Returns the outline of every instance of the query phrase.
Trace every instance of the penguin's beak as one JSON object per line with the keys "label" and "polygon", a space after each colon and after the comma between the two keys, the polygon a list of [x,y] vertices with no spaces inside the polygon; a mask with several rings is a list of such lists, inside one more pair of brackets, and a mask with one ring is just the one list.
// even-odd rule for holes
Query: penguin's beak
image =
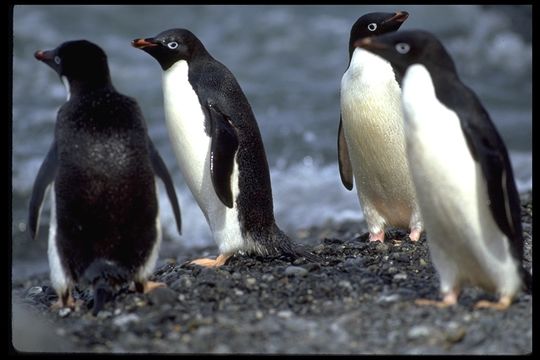
{"label": "penguin's beak", "polygon": [[53,60],[54,56],[53,52],[51,51],[50,51],[39,50],[34,53],[34,57],[38,60],[45,62]]}
{"label": "penguin's beak", "polygon": [[358,40],[354,43],[354,47],[358,47],[368,49],[386,49],[389,47],[386,44],[379,42],[376,41],[375,37],[367,37]]}
{"label": "penguin's beak", "polygon": [[395,22],[402,23],[408,18],[409,14],[408,12],[404,11],[400,11],[390,18],[382,22],[382,24],[389,22]]}
{"label": "penguin's beak", "polygon": [[34,53],[34,57],[38,60],[44,63],[50,67],[56,72],[60,75],[61,71],[62,71],[61,66],[57,58],[55,61],[56,55],[56,51],[54,50],[39,50]]}
{"label": "penguin's beak", "polygon": [[132,41],[132,46],[136,48],[143,49],[147,47],[154,47],[159,45],[155,43],[154,39],[150,38],[144,39],[140,38],[142,39],[136,39]]}

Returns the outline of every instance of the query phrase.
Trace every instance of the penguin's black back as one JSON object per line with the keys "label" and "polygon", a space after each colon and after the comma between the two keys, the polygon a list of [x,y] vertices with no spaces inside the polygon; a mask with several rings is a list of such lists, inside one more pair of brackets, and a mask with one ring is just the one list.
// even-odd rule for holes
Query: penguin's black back
{"label": "penguin's black back", "polygon": [[57,218],[57,243],[62,260],[69,270],[76,282],[95,258],[111,259],[133,273],[148,257],[156,238],[157,201],[154,176],[149,157],[147,130],[140,109],[134,100],[116,92],[112,85],[81,93],[68,101],[59,109],[55,132],[59,165],[55,183]]}
{"label": "penguin's black back", "polygon": [[[188,77],[198,96],[201,104],[212,103],[218,105],[221,110],[230,117],[232,124],[237,132],[239,142],[237,156],[237,160],[239,172],[239,194],[237,199],[240,221],[243,226],[243,231],[255,234],[267,235],[275,232],[271,183],[267,160],[260,132],[250,104],[233,74],[221,63],[207,53],[190,63]],[[208,132],[210,124],[205,124]]]}

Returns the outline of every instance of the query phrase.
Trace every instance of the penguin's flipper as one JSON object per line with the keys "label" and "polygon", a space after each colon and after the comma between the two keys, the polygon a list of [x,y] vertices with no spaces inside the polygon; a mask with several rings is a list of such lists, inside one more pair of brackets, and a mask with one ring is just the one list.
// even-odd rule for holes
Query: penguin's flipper
{"label": "penguin's flipper", "polygon": [[505,145],[485,110],[476,108],[483,114],[476,121],[470,117],[466,118],[466,114],[460,114],[462,128],[470,151],[473,157],[480,165],[485,180],[490,201],[489,205],[495,221],[501,230],[511,241],[511,247],[517,259],[522,260],[523,252],[523,241],[521,219],[521,208],[519,196],[515,184],[512,168]]}
{"label": "penguin's flipper", "polygon": [[338,133],[338,159],[340,175],[343,184],[348,190],[352,190],[353,186],[353,173],[352,169],[347,145],[346,140],[343,129],[341,115],[340,118]]}
{"label": "penguin's flipper", "polygon": [[151,163],[155,174],[160,177],[163,182],[165,186],[168,197],[171,204],[177,225],[178,233],[181,234],[181,216],[180,207],[178,202],[176,193],[174,185],[171,177],[166,165],[154,145],[150,138],[148,137],[149,150]]}
{"label": "penguin's flipper", "polygon": [[43,200],[47,189],[54,180],[58,166],[56,141],[54,141],[51,146],[39,170],[36,178],[34,184],[29,205],[29,210],[28,223],[30,234],[33,239],[36,238],[40,214]]}
{"label": "penguin's flipper", "polygon": [[231,182],[235,155],[237,151],[239,143],[237,135],[229,117],[221,111],[221,110],[216,104],[207,104],[206,109],[210,119],[211,127],[210,169],[212,182],[216,193],[220,200],[229,208],[233,208],[233,198]]}

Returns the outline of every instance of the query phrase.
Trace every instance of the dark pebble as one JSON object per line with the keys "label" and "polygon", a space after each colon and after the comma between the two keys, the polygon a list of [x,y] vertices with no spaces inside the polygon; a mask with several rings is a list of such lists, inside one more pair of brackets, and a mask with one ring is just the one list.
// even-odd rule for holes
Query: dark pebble
{"label": "dark pebble", "polygon": [[176,292],[167,287],[160,287],[162,288],[157,288],[149,292],[147,296],[151,304],[156,305],[168,304],[172,304],[177,301],[178,296]]}

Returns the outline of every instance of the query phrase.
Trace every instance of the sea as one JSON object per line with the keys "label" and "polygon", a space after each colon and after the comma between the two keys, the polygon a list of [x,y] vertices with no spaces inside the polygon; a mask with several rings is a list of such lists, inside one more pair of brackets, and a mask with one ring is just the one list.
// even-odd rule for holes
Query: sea
{"label": "sea", "polygon": [[378,11],[408,11],[410,16],[400,29],[424,29],[437,35],[453,57],[462,80],[477,93],[503,138],[509,150],[519,192],[532,190],[532,5],[395,5],[44,5],[17,5],[13,7],[12,130],[12,222],[11,226],[13,279],[47,271],[47,242],[50,200],[44,202],[38,239],[30,239],[27,230],[28,205],[34,180],[53,138],[57,109],[66,101],[66,90],[56,73],[33,57],[34,51],[54,48],[64,41],[86,39],[99,45],[107,53],[113,82],[118,91],[135,98],[141,107],[152,139],[165,161],[173,178],[181,207],[183,231],[181,236],[177,233],[171,208],[163,186],[159,183],[160,216],[167,255],[174,254],[174,248],[208,247],[213,244],[211,233],[204,217],[187,187],[173,153],[164,120],[161,69],[155,59],[130,45],[132,39],[153,36],[170,28],[186,28],[193,32],[203,43],[212,56],[227,66],[236,77],[252,107],[261,132],[270,168],[276,221],[283,230],[291,234],[312,226],[329,226],[345,221],[362,221],[363,216],[355,190],[347,191],[340,180],[337,162],[337,133],[340,111],[339,92],[341,78],[348,65],[348,43],[351,26],[363,14]]}

